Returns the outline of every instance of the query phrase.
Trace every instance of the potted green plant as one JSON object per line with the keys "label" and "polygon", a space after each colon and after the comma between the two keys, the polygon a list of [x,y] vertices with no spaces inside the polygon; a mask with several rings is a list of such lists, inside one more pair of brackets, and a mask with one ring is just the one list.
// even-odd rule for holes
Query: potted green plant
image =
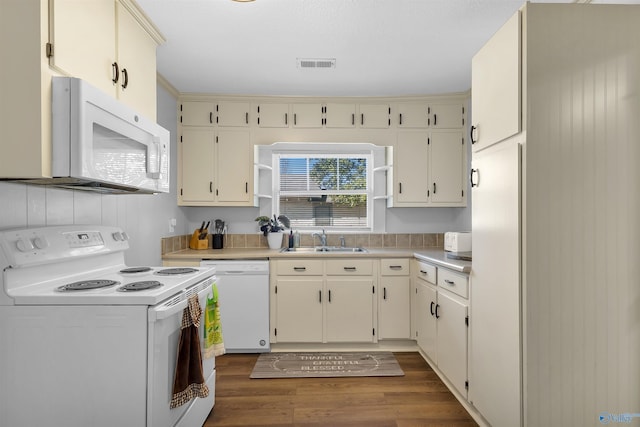
{"label": "potted green plant", "polygon": [[269,248],[274,249],[280,248],[282,244],[283,233],[281,232],[286,228],[290,228],[290,219],[284,215],[277,216],[274,214],[272,218],[265,216],[260,216],[255,219],[258,223],[259,228],[267,239]]}

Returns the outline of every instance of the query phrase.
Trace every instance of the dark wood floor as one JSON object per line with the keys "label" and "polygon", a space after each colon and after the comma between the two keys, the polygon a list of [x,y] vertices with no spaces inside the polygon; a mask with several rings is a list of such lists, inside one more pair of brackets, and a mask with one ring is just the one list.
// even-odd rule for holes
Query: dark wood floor
{"label": "dark wood floor", "polygon": [[405,373],[403,377],[302,378],[288,379],[249,379],[250,375],[258,355],[236,354],[227,354],[216,359],[217,376],[215,405],[204,426],[332,426],[402,427],[417,426],[478,426],[418,353],[395,353],[396,358]]}

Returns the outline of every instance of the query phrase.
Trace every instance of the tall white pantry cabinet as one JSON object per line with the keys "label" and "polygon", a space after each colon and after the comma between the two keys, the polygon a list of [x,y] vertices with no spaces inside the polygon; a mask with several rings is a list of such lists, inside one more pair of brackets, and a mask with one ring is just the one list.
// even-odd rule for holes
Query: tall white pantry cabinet
{"label": "tall white pantry cabinet", "polygon": [[472,190],[473,267],[471,277],[469,401],[491,426],[590,426],[633,421],[640,410],[640,113],[640,5],[527,4],[474,56],[472,84],[472,121],[473,131]]}

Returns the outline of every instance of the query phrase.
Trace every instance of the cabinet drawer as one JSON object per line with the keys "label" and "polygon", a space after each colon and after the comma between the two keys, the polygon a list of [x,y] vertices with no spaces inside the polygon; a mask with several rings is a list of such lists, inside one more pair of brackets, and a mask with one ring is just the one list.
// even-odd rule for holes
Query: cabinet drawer
{"label": "cabinet drawer", "polygon": [[323,271],[322,260],[279,260],[277,263],[277,275],[296,275],[309,276],[322,275]]}
{"label": "cabinet drawer", "polygon": [[437,285],[442,288],[450,291],[465,298],[468,298],[468,276],[450,271],[442,268],[440,268],[438,272],[438,281]]}
{"label": "cabinet drawer", "polygon": [[417,264],[417,271],[416,276],[420,279],[424,280],[435,285],[437,283],[436,278],[437,278],[436,273],[436,267],[430,264],[418,261]]}
{"label": "cabinet drawer", "polygon": [[373,275],[373,260],[336,259],[334,260],[328,260],[326,265],[327,269],[327,275]]}
{"label": "cabinet drawer", "polygon": [[405,276],[410,274],[409,270],[410,260],[408,259],[381,259],[381,276]]}

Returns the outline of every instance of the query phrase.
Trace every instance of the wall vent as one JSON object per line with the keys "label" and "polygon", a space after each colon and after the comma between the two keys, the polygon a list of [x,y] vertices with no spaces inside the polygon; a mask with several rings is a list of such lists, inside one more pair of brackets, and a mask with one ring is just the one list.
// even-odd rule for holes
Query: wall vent
{"label": "wall vent", "polygon": [[315,58],[297,58],[297,68],[321,68],[326,69],[331,68],[335,68],[336,64],[336,58],[313,59]]}

